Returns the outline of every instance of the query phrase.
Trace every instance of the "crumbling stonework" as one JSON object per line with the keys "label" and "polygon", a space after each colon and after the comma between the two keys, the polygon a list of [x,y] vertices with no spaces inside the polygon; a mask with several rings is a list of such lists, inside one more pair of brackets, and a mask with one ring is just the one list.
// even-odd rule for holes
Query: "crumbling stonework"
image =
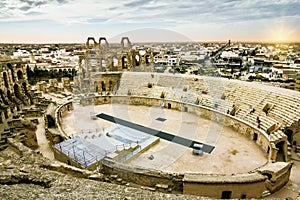
{"label": "crumbling stonework", "polygon": [[153,71],[154,64],[153,61],[153,52],[147,49],[145,50],[138,50],[132,49],[132,45],[128,37],[122,37],[119,50],[114,49],[110,47],[105,37],[100,37],[98,42],[92,37],[88,37],[86,44],[86,51],[84,55],[79,58],[79,62],[78,77],[74,80],[77,91],[78,90],[81,92],[110,92],[115,91],[120,77],[120,75],[116,76],[124,71]]}
{"label": "crumbling stonework", "polygon": [[61,164],[62,163],[52,162],[41,155],[24,146],[22,144],[10,139],[9,141],[10,147],[5,150],[0,152],[0,198],[3,199],[83,199],[165,199],[208,199],[203,197],[169,194],[152,192],[145,188],[141,188],[124,182],[120,184],[116,184],[103,182],[104,176],[96,171],[93,172],[79,169]]}
{"label": "crumbling stonework", "polygon": [[35,127],[36,117],[41,115],[41,109],[36,109],[33,105],[37,99],[33,92],[35,92],[28,83],[25,64],[23,64],[21,60],[1,59],[0,62],[0,119],[0,149],[2,150],[7,147],[7,138],[11,137],[17,139],[32,148],[37,148],[37,143],[35,133]]}

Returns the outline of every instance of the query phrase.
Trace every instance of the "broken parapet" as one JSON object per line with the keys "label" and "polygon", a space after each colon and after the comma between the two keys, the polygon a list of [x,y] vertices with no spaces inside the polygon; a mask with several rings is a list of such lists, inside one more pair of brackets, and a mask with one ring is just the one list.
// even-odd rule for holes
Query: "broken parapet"
{"label": "broken parapet", "polygon": [[277,191],[283,187],[289,180],[291,170],[292,166],[292,163],[286,162],[277,162],[273,163],[271,162],[266,165],[262,167],[257,170],[259,172],[263,175],[267,176],[268,178],[266,181],[266,188],[272,193],[276,192]]}

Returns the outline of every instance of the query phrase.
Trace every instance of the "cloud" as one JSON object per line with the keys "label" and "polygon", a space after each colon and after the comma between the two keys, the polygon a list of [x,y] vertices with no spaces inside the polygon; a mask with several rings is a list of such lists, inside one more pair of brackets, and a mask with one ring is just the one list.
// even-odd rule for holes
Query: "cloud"
{"label": "cloud", "polygon": [[105,18],[90,18],[85,21],[88,23],[93,23],[91,24],[96,23],[101,23],[107,21],[107,19]]}
{"label": "cloud", "polygon": [[[201,1],[197,0],[166,0],[162,1],[154,0],[115,0],[111,1],[107,0],[7,0],[0,0],[0,22],[13,22],[45,20],[50,20],[65,27],[76,26],[84,26],[84,28],[78,28],[79,32],[87,32],[93,29],[95,33],[100,30],[108,33],[114,30],[128,31],[133,29],[150,27],[153,28],[167,28],[173,30],[182,30],[187,33],[200,31],[202,27],[209,27],[209,30],[220,30],[225,27],[230,30],[224,32],[234,31],[230,28],[234,25],[237,27],[248,27],[248,29],[256,29],[255,24],[270,23],[280,21],[288,23],[300,21],[300,4],[299,0],[280,0],[276,1],[260,0],[242,1],[244,0],[205,0]],[[294,27],[299,29],[299,23],[293,23]],[[98,29],[91,27],[94,23]]]}
{"label": "cloud", "polygon": [[151,0],[134,0],[128,3],[124,3],[124,6],[129,7],[138,7],[142,5],[148,4],[152,2]]}
{"label": "cloud", "polygon": [[40,6],[49,4],[45,1],[37,1],[33,4],[36,6]]}
{"label": "cloud", "polygon": [[92,23],[97,23],[102,22],[113,23],[117,22],[124,23],[145,23],[154,22],[158,23],[167,21],[171,22],[182,23],[227,23],[266,19],[271,19],[290,16],[291,17],[299,17],[300,2],[295,0],[273,2],[260,0],[243,1],[239,0],[213,0],[207,1],[187,0],[183,1],[175,0],[168,0],[160,1],[148,0],[114,1],[101,1],[87,0],[83,1],[79,0],[5,0],[0,2],[0,13],[4,13],[12,18],[18,18],[24,20],[19,17],[23,15],[32,17],[33,15],[26,14],[29,10],[33,12],[41,12],[50,18],[56,18],[60,21],[67,20],[71,17],[82,16],[86,16],[80,20]]}
{"label": "cloud", "polygon": [[56,0],[59,4],[63,4],[68,3],[68,0]]}
{"label": "cloud", "polygon": [[24,14],[27,16],[36,16],[41,15],[44,13],[40,12],[28,12]]}
{"label": "cloud", "polygon": [[19,9],[23,11],[27,11],[32,8],[29,6],[23,6],[19,8]]}
{"label": "cloud", "polygon": [[61,4],[65,4],[69,2],[68,0],[35,0],[37,1],[31,0],[19,0],[20,2],[28,5],[29,6],[33,6],[31,7],[38,6],[46,5],[50,4],[55,3]]}
{"label": "cloud", "polygon": [[32,0],[20,0],[20,2],[25,3],[28,5],[30,5],[30,6],[34,4],[36,2]]}

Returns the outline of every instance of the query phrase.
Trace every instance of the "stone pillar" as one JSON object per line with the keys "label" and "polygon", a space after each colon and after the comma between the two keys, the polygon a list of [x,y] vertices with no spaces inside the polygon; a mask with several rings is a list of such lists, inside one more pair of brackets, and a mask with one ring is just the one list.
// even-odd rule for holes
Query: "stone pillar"
{"label": "stone pillar", "polygon": [[270,144],[269,159],[268,157],[269,161],[276,161],[276,160],[278,149],[277,149],[275,144],[274,143],[270,143]]}

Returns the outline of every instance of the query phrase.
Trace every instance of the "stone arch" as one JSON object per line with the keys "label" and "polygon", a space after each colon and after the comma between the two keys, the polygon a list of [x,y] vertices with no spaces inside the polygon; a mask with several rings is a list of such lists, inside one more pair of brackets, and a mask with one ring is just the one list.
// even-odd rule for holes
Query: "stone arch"
{"label": "stone arch", "polygon": [[130,41],[128,37],[122,37],[121,42],[121,50],[122,52],[126,50],[127,51],[131,50],[132,46]]}
{"label": "stone arch", "polygon": [[113,70],[117,71],[118,69],[117,70],[118,64],[118,59],[116,55],[115,54],[112,58],[112,66]]}
{"label": "stone arch", "polygon": [[106,85],[104,81],[101,81],[101,87],[102,91],[106,91]]}
{"label": "stone arch", "polygon": [[15,99],[11,93],[10,91],[7,91],[8,94],[7,94],[9,101],[10,101],[15,104],[13,105],[15,106],[11,106],[10,108],[10,112],[13,113],[14,113],[15,108],[18,110],[16,111],[21,111],[22,110],[22,106],[18,103],[17,103]]}
{"label": "stone arch", "polygon": [[0,111],[0,124],[3,124],[4,121],[2,117],[2,111]]}
{"label": "stone arch", "polygon": [[286,162],[286,154],[285,149],[286,143],[285,141],[281,141],[279,142],[275,145],[277,149],[276,162]]}
{"label": "stone arch", "polygon": [[18,84],[14,84],[14,88],[13,86],[14,90],[14,93],[17,98],[24,102],[23,96],[21,92],[20,88]]}
{"label": "stone arch", "polygon": [[121,63],[122,69],[128,69],[128,59],[126,55],[123,55],[121,58]]}
{"label": "stone arch", "polygon": [[109,48],[109,44],[106,38],[104,37],[100,37],[99,40],[99,48],[103,50],[108,50]]}
{"label": "stone arch", "polygon": [[27,97],[28,95],[30,102],[31,106],[33,104],[33,100],[30,94],[29,94],[27,86],[25,82],[23,82],[22,85],[23,90],[25,93]]}
{"label": "stone arch", "polygon": [[109,80],[109,91],[112,91],[113,89],[113,81],[111,80]]}
{"label": "stone arch", "polygon": [[7,96],[9,100],[9,101],[14,102],[15,102],[10,91],[11,90],[7,90]]}
{"label": "stone arch", "polygon": [[55,126],[55,121],[53,117],[50,115],[48,114],[46,115],[48,124],[48,128],[54,128]]}
{"label": "stone arch", "polygon": [[5,87],[8,88],[9,86],[7,73],[5,72],[3,72],[3,78]]}
{"label": "stone arch", "polygon": [[[97,45],[97,43],[94,37],[88,37],[86,44],[86,48],[87,50],[92,49],[94,49]],[[89,42],[92,41],[92,43]]]}
{"label": "stone arch", "polygon": [[135,67],[136,66],[140,66],[141,58],[138,54],[134,54],[134,60],[133,58],[134,62]]}
{"label": "stone arch", "polygon": [[11,70],[12,81],[15,82],[14,71],[13,67],[11,63],[7,63],[7,67]]}
{"label": "stone arch", "polygon": [[152,60],[152,58],[151,54],[148,53],[144,55],[145,63],[147,66],[151,64]]}
{"label": "stone arch", "polygon": [[107,65],[107,60],[105,58],[101,58],[100,60],[101,64],[100,67],[101,65],[101,71],[106,71]]}
{"label": "stone arch", "polygon": [[64,70],[60,69],[58,71],[58,78],[63,77],[63,71]]}
{"label": "stone arch", "polygon": [[8,103],[5,97],[5,96],[4,92],[0,89],[0,94],[2,102],[6,105],[8,105]]}
{"label": "stone arch", "polygon": [[17,73],[18,80],[22,80],[23,78],[23,74],[22,70],[18,70]]}
{"label": "stone arch", "polygon": [[98,86],[98,82],[96,81],[94,81],[94,84],[95,92],[98,92],[98,88],[99,90]]}
{"label": "stone arch", "polygon": [[292,143],[294,134],[293,130],[289,129],[287,129],[285,130],[285,134],[287,137],[289,142]]}

